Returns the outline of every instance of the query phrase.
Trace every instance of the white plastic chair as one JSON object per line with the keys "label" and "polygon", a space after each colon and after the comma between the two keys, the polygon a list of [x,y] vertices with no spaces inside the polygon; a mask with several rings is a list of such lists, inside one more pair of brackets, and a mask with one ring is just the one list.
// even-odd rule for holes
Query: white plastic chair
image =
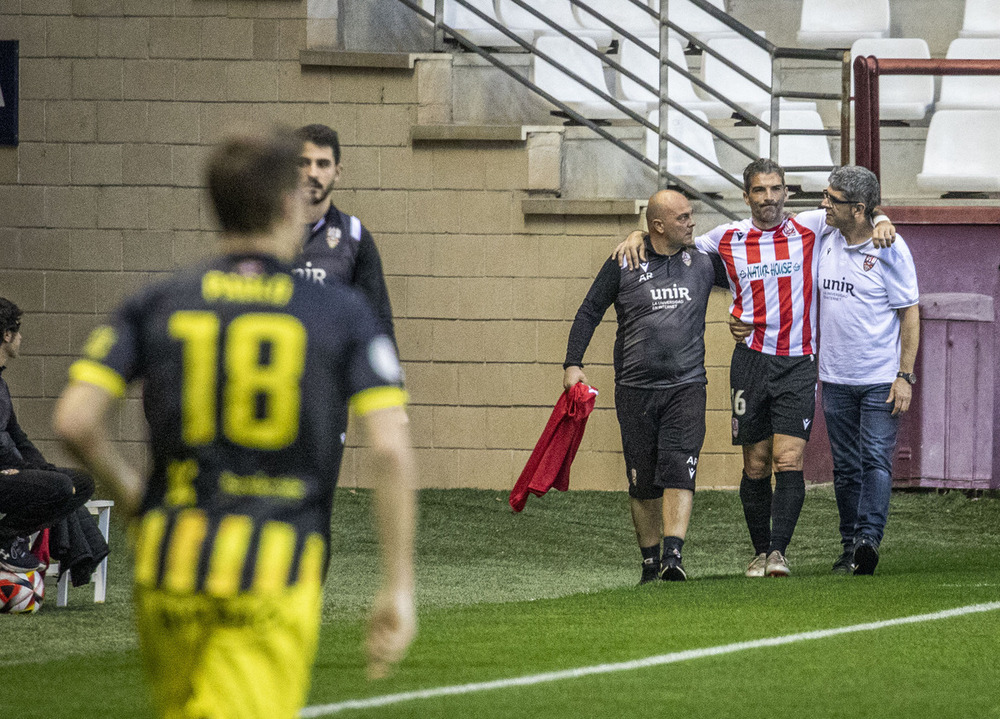
{"label": "white plastic chair", "polygon": [[[582,26],[574,13],[569,0],[531,0],[526,4],[578,37],[592,38],[599,47],[607,47],[611,42],[614,33],[606,26],[596,29],[589,29]],[[545,35],[554,35],[563,37],[559,32],[527,10],[517,5],[511,0],[497,0],[496,7],[498,16],[503,24],[508,27],[521,28],[533,31],[535,38]],[[600,3],[596,2],[595,9],[599,9]]]}
{"label": "white plastic chair", "polygon": [[[778,140],[778,163],[784,166],[798,166],[811,165],[830,166],[834,165],[829,144],[825,136],[809,136],[779,135]],[[779,115],[779,125],[781,129],[825,130],[820,114],[815,111],[786,111],[782,109]],[[810,172],[786,172],[785,180],[787,185],[799,185],[805,192],[820,192],[828,186],[829,171],[812,171]],[[758,128],[759,157],[768,157],[770,153],[770,137],[762,128]],[[765,111],[761,119],[770,125],[770,111]]]}
{"label": "white plastic chair", "polygon": [[[472,42],[483,47],[521,47],[517,42],[468,9],[453,0],[445,0],[443,21],[449,26],[459,31]],[[467,0],[469,4],[492,19],[502,24],[496,12],[493,0]],[[529,29],[523,29],[504,25],[512,32],[530,44],[535,33]],[[422,0],[422,8],[431,13],[434,13],[434,0]]]}
{"label": "white plastic chair", "polygon": [[[687,0],[670,0],[669,9],[669,20],[705,43],[713,38],[735,36],[735,32],[727,26],[692,4]],[[725,0],[710,0],[711,4],[725,12]],[[654,9],[658,8],[659,3],[654,0],[651,4]],[[677,36],[685,45],[687,41],[671,31],[671,34]]]}
{"label": "white plastic chair", "polygon": [[[452,0],[446,0],[444,11],[444,20],[446,24],[462,32],[469,40],[478,45],[488,47],[520,47],[519,44],[470,10]],[[500,22],[496,13],[493,0],[466,0],[472,5],[492,19]],[[530,44],[534,35],[532,31],[510,27],[508,29],[526,41]]]}
{"label": "white plastic chair", "polygon": [[[658,19],[629,0],[588,0],[587,4],[595,10],[634,35],[650,34],[659,33],[659,26]],[[592,30],[606,30],[610,29],[607,25],[585,10],[576,6],[572,6],[572,10],[580,26]],[[640,0],[641,4],[648,8],[650,7],[646,0]]]}
{"label": "white plastic chair", "polygon": [[995,160],[1000,154],[1000,134],[996,131],[1000,123],[1000,110],[943,110],[933,115],[929,126],[923,164],[923,171],[916,177],[918,188],[938,193],[955,192],[1000,192],[1000,167]]}
{"label": "white plastic chair", "polygon": [[[532,77],[536,85],[589,119],[614,119],[626,117],[623,113],[584,85],[570,78],[551,64],[532,55]],[[536,39],[535,47],[558,61],[594,86],[602,89],[607,88],[601,60],[568,38],[561,36],[541,36]],[[640,102],[625,101],[621,103],[637,113],[645,112],[645,104]],[[593,39],[584,38],[584,42],[596,50],[598,46]]]}
{"label": "white plastic chair", "polygon": [[796,37],[800,44],[815,47],[849,47],[857,40],[863,38],[882,38],[888,35],[890,24],[890,0],[839,0],[835,3],[825,0],[802,0],[800,27]]}
{"label": "white plastic chair", "polygon": [[1000,4],[995,0],[965,0],[963,26],[959,34],[961,38],[986,37],[1000,37]]}
{"label": "white plastic chair", "polygon": [[[770,94],[754,84],[718,59],[706,52],[703,56],[703,78],[705,83],[719,91],[732,101],[758,116],[764,111],[770,108]],[[766,84],[770,84],[772,76],[771,58],[766,51],[743,37],[712,38],[708,43],[709,48],[732,60],[743,69]],[[794,110],[816,110],[815,102],[798,102],[782,101],[782,107]]]}
{"label": "white plastic chair", "polygon": [[[970,76],[942,75],[940,95],[935,110],[956,109],[1000,109],[1000,76]],[[959,38],[952,41],[947,52],[947,59],[991,59],[1000,60],[1000,37],[995,38]]]}
{"label": "white plastic chair", "polygon": [[[667,160],[668,171],[696,189],[706,193],[721,193],[736,187],[699,160],[670,143]],[[717,165],[720,165],[713,140],[710,132],[679,112],[671,110],[668,114],[668,133]],[[659,133],[646,129],[645,156],[655,163],[659,163]],[[654,110],[649,115],[649,121],[656,127],[659,123],[659,110]],[[693,113],[701,119],[707,121],[705,114],[697,111]]]}
{"label": "white plastic chair", "polygon": [[[728,118],[733,110],[719,100],[699,99],[690,80],[676,71],[670,69],[668,79],[668,91],[671,99],[690,110],[703,112],[712,119]],[[660,69],[658,58],[652,55],[634,43],[624,39],[620,43],[619,60],[620,64],[654,87],[659,87]],[[633,101],[645,102],[649,111],[659,105],[659,97],[619,72],[616,76],[616,85],[618,97]],[[668,59],[680,67],[686,67],[686,60],[681,42],[677,38],[670,37],[668,45]],[[642,38],[647,44],[654,48],[658,46],[658,37]]]}
{"label": "white plastic chair", "polygon": [[[924,118],[934,99],[934,81],[932,76],[908,76],[881,76],[879,83],[879,98],[880,120],[919,120]],[[851,47],[852,60],[857,57],[873,55],[879,58],[905,58],[930,59],[930,54],[927,42],[919,38],[884,38],[857,40]]]}

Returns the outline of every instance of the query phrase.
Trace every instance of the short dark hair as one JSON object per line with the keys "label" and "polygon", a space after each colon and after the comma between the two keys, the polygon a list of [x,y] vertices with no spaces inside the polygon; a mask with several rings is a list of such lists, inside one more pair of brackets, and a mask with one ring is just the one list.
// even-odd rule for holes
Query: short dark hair
{"label": "short dark hair", "polygon": [[295,190],[299,184],[299,159],[301,152],[301,141],[289,129],[277,128],[262,134],[233,136],[223,141],[211,154],[207,167],[207,183],[217,217],[224,232],[247,235],[269,230],[280,217],[283,196]]}
{"label": "short dark hair", "polygon": [[844,194],[844,199],[853,202],[865,204],[865,216],[869,221],[873,219],[875,210],[881,202],[879,181],[872,171],[864,167],[853,165],[847,165],[833,170],[829,177],[828,184],[834,189]]}
{"label": "short dark hair", "polygon": [[13,302],[5,298],[0,297],[0,341],[2,341],[2,335],[8,331],[11,330],[16,332],[20,327],[20,323],[22,315],[22,310]]}
{"label": "short dark hair", "polygon": [[783,167],[773,160],[766,158],[758,158],[747,165],[743,172],[743,177],[744,191],[749,193],[751,182],[755,176],[761,174],[778,174],[783,185],[785,181],[785,173]]}
{"label": "short dark hair", "polygon": [[337,132],[328,126],[321,124],[311,124],[299,128],[295,133],[303,143],[308,141],[320,147],[328,147],[332,148],[335,164],[339,164],[341,155],[339,140]]}

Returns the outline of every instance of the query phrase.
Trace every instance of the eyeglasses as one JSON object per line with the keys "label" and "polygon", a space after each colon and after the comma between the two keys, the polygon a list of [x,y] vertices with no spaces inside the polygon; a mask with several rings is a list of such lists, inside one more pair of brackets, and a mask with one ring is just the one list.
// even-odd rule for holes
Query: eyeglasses
{"label": "eyeglasses", "polygon": [[822,195],[823,199],[830,202],[834,204],[858,204],[858,202],[853,200],[843,199],[838,198],[831,195],[827,190],[823,190]]}

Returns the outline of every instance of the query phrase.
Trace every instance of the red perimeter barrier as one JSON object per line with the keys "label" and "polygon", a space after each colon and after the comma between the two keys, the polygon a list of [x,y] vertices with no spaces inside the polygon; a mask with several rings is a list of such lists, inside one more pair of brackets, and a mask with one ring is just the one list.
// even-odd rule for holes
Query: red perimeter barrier
{"label": "red perimeter barrier", "polygon": [[965,59],[961,60],[925,59],[895,59],[858,56],[854,61],[855,136],[856,140],[855,163],[871,170],[880,178],[879,79],[880,75],[1000,75],[1000,60]]}

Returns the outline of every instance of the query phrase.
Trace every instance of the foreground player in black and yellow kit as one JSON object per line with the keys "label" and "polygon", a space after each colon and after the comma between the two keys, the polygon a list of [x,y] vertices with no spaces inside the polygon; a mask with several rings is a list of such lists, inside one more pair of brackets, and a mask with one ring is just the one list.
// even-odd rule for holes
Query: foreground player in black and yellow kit
{"label": "foreground player in black and yellow kit", "polygon": [[[210,159],[206,181],[223,231],[218,257],[156,284],[125,301],[108,325],[94,331],[55,410],[54,427],[73,453],[137,516],[135,598],[141,650],[159,716],[172,719],[256,718],[293,719],[305,701],[320,622],[320,592],[328,556],[331,506],[341,460],[348,406],[363,419],[377,463],[375,502],[382,560],[382,584],[375,601],[368,641],[370,672],[379,677],[401,658],[415,633],[413,593],[414,470],[396,354],[361,295],[341,285],[324,287],[293,276],[290,263],[300,250],[304,203],[297,174],[301,142],[288,132],[234,138],[219,146]],[[152,474],[145,482],[108,441],[107,421],[129,382],[142,381],[153,459]]]}

